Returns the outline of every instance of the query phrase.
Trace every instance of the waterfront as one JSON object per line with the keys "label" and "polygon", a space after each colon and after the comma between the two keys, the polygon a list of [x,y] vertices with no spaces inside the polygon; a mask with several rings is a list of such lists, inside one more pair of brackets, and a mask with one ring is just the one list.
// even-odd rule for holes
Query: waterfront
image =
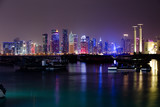
{"label": "waterfront", "polygon": [[68,64],[68,70],[61,72],[61,70],[56,72],[47,72],[43,71],[37,72],[14,72],[13,67],[0,67],[0,83],[3,83],[7,90],[6,99],[0,99],[0,107],[49,107],[53,106],[62,107],[86,107],[84,106],[91,107],[89,106],[95,107],[108,106],[117,107],[121,106],[138,107],[146,106],[151,107],[158,107],[160,103],[160,90],[159,92],[160,85],[160,81],[158,68],[160,71],[160,61],[152,60],[151,65],[152,69],[151,72],[129,72],[127,75],[121,72],[113,73],[108,73],[107,67],[111,64],[90,64],[77,62],[76,64]]}

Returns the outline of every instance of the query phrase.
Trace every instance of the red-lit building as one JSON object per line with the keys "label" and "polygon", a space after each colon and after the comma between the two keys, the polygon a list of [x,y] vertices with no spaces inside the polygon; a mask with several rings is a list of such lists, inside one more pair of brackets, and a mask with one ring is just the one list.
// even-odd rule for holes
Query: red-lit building
{"label": "red-lit building", "polygon": [[86,36],[85,35],[81,37],[81,42],[80,43],[81,49],[80,53],[83,54],[88,54],[88,42],[86,40]]}

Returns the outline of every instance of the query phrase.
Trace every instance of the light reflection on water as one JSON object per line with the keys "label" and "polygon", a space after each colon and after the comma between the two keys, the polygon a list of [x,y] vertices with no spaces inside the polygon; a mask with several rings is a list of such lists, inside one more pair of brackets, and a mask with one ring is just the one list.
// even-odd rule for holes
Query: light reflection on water
{"label": "light reflection on water", "polygon": [[131,72],[127,74],[124,74],[120,72],[116,73],[108,73],[107,68],[110,65],[106,64],[90,64],[82,63],[78,62],[77,64],[68,64],[68,72],[61,73],[61,71],[57,72],[36,72],[32,73],[22,72],[8,72],[0,71],[0,82],[4,84],[7,89],[6,100],[0,100],[0,107],[23,107],[21,106],[30,107],[49,107],[53,106],[62,107],[71,107],[98,106],[96,107],[103,106],[120,106],[139,107],[146,106],[150,107],[153,106],[158,107],[160,103],[159,100],[160,100],[159,81],[158,77],[160,66],[159,68],[160,63],[156,60],[151,60],[149,64],[152,68],[151,72]]}

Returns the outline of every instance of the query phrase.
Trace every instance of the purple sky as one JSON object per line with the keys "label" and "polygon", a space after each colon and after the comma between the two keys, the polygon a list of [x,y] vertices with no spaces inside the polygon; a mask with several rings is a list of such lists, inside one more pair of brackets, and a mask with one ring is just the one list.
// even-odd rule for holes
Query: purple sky
{"label": "purple sky", "polygon": [[131,39],[133,36],[133,31],[132,26],[140,23],[144,24],[143,28],[144,38],[152,38],[156,36],[160,35],[160,0],[0,0],[0,43],[3,41],[12,41],[16,37],[20,37],[21,40],[32,40],[41,43],[42,39],[42,33],[46,33],[51,34],[51,29],[58,29],[61,37],[63,27],[66,28],[70,31],[79,35],[79,37],[83,35],[87,35],[91,37],[95,37],[98,40],[100,36],[103,41],[108,41],[119,42],[123,34],[124,33],[128,33]]}

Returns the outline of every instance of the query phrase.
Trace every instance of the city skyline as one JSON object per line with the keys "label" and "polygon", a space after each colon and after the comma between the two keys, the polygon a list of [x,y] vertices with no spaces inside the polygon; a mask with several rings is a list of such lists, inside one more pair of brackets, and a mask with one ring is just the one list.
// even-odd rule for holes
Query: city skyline
{"label": "city skyline", "polygon": [[42,44],[41,38],[41,34],[46,33],[50,34],[50,30],[55,29],[59,29],[60,33],[59,35],[62,35],[61,29],[65,28],[76,33],[76,34],[80,36],[85,35],[90,36],[90,38],[94,38],[99,39],[100,36],[103,40],[107,40],[111,42],[119,42],[123,34],[127,33],[132,39],[133,35],[133,31],[132,26],[138,23],[144,23],[143,29],[145,38],[150,38],[154,36],[159,36],[160,34],[159,27],[160,29],[160,14],[159,12],[160,8],[159,6],[160,2],[157,0],[153,0],[152,2],[143,0],[139,1],[138,0],[132,1],[124,0],[118,1],[114,0],[102,1],[104,0],[96,1],[98,0],[79,1],[67,0],[69,1],[53,0],[48,0],[42,1],[38,0],[29,0],[23,1],[17,0],[13,1],[9,0],[0,0],[0,15],[1,13],[0,21],[1,25],[0,26],[0,42],[5,41],[12,41],[15,37],[19,37],[23,40],[28,40],[30,37],[32,40]]}

